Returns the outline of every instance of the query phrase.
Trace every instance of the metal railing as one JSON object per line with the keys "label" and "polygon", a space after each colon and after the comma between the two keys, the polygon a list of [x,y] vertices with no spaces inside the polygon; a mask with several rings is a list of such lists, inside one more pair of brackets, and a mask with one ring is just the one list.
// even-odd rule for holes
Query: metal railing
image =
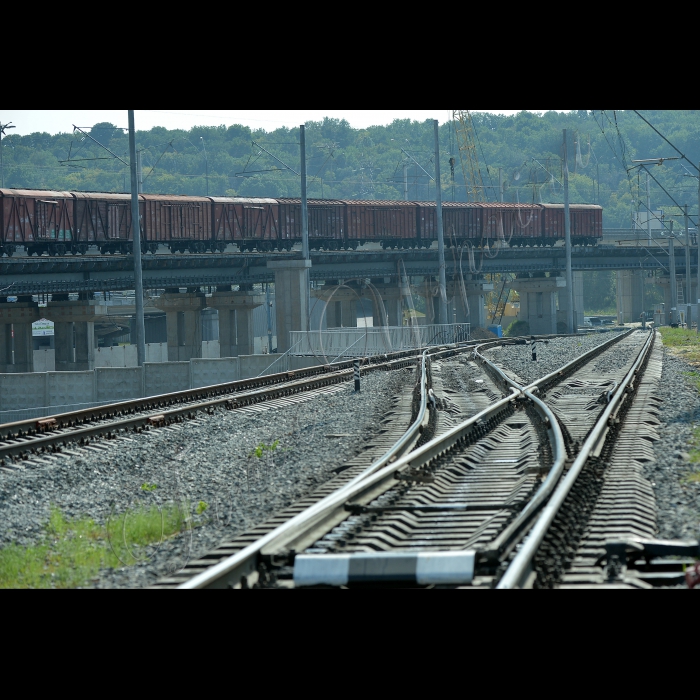
{"label": "metal railing", "polygon": [[383,326],[360,328],[341,328],[312,331],[290,331],[290,344],[294,349],[293,355],[309,355],[332,358],[336,360],[343,357],[365,357],[400,351],[419,349],[437,345],[451,344],[470,340],[470,323],[459,324],[400,326],[395,327]]}

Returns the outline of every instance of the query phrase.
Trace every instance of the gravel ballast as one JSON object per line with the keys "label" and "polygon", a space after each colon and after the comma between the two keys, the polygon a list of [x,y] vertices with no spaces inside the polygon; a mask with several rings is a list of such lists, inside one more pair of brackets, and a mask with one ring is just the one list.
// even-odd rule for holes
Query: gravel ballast
{"label": "gravel ballast", "polygon": [[554,371],[583,354],[611,339],[611,333],[597,333],[588,335],[581,335],[575,338],[569,337],[555,338],[546,342],[537,340],[536,347],[537,361],[532,361],[532,348],[530,344],[500,346],[484,353],[485,357],[519,377],[526,383],[530,383]]}
{"label": "gravel ballast", "polygon": [[[202,524],[151,549],[147,563],[117,570],[106,570],[91,584],[98,587],[142,587],[182,567],[186,562],[270,517],[336,474],[334,470],[361,451],[394,406],[394,397],[404,390],[411,392],[416,375],[407,369],[390,372],[374,372],[363,377],[361,391],[355,394],[352,382],[344,383],[338,392],[319,396],[299,404],[252,413],[231,412],[223,409],[171,427],[129,436],[129,440],[101,441],[92,448],[80,449],[51,465],[13,473],[0,473],[0,505],[3,515],[0,531],[0,547],[12,543],[26,546],[36,544],[41,538],[53,504],[69,517],[88,516],[103,524],[112,514],[143,506],[188,502],[193,514],[200,502],[206,504],[205,514],[194,519]],[[143,484],[157,486],[151,490],[143,490]]]}
{"label": "gravel ballast", "polygon": [[665,349],[661,380],[655,395],[664,400],[660,407],[659,419],[662,424],[656,428],[661,440],[654,443],[655,462],[647,464],[644,476],[650,480],[656,496],[659,537],[673,539],[697,539],[700,535],[700,483],[687,479],[699,473],[700,465],[689,461],[692,444],[693,430],[700,425],[700,395],[689,374],[697,370]]}
{"label": "gravel ballast", "polygon": [[[663,400],[658,417],[662,424],[656,428],[660,438],[653,446],[656,462],[646,464],[644,475],[651,483],[656,497],[658,537],[673,539],[700,539],[700,482],[690,479],[700,473],[700,464],[690,462],[694,429],[700,426],[700,394],[690,373],[698,370],[665,349],[661,379],[655,394]],[[554,370],[608,339],[608,334],[576,338],[563,338],[552,340],[548,344],[538,343],[538,362],[532,362],[530,345],[507,346],[488,353],[492,360],[529,383]],[[609,353],[598,361],[603,369],[608,369],[611,361],[622,365],[630,359],[631,347],[627,352]],[[616,348],[623,350],[624,340]]]}

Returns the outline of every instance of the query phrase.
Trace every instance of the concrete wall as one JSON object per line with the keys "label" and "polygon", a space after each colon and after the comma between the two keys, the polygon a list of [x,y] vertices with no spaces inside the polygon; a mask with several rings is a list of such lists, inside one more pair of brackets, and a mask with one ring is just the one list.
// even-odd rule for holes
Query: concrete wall
{"label": "concrete wall", "polygon": [[99,402],[116,402],[141,397],[143,393],[143,374],[141,369],[137,367],[129,368],[109,368],[103,367],[95,369],[95,400]]}
{"label": "concrete wall", "polygon": [[262,373],[269,374],[273,374],[287,370],[286,362],[286,358],[278,362],[274,362],[283,356],[280,354],[269,354],[265,355],[245,355],[239,356],[240,364],[240,378],[250,378],[258,376]]}
{"label": "concrete wall", "polygon": [[216,359],[220,358],[220,348],[219,339],[214,340],[202,341],[202,359]]}
{"label": "concrete wall", "polygon": [[162,363],[144,363],[144,396],[154,396],[162,394],[185,390],[190,388],[190,362],[166,362]]}
{"label": "concrete wall", "polygon": [[46,392],[47,380],[47,373],[19,373],[17,374],[0,374],[0,408],[5,409],[11,408],[15,410],[47,405],[47,396]]}
{"label": "concrete wall", "polygon": [[191,382],[191,388],[196,388],[235,381],[240,378],[240,367],[239,358],[221,358],[217,359],[192,359],[190,362]]}
{"label": "concrete wall", "polygon": [[71,405],[95,402],[95,373],[93,369],[85,371],[53,372],[47,373],[47,405]]}
{"label": "concrete wall", "polygon": [[322,360],[315,357],[301,356],[289,356],[288,361],[288,370],[296,370],[323,364]]}
{"label": "concrete wall", "polygon": [[317,365],[319,361],[312,357],[292,357],[274,354],[243,356],[236,358],[196,359],[186,362],[145,363],[143,368],[129,368],[101,367],[91,371],[69,372],[45,372],[0,374],[0,423],[69,411],[88,406],[156,395],[254,377],[262,373],[275,373]]}

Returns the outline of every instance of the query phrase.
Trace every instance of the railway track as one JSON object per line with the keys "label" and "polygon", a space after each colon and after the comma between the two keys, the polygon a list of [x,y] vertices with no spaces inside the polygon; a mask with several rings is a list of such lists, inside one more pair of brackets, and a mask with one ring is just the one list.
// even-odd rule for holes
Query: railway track
{"label": "railway track", "polygon": [[[280,373],[218,385],[128,401],[61,414],[0,425],[0,468],[11,469],[20,464],[27,464],[72,445],[84,446],[99,438],[114,439],[128,431],[140,431],[167,426],[172,423],[194,418],[199,413],[212,411],[218,407],[252,413],[262,406],[271,407],[308,400],[321,393],[332,391],[353,378],[353,362],[349,361],[332,365],[322,365],[300,370]],[[400,352],[363,362],[363,372],[398,369],[415,363],[415,352]]]}
{"label": "railway track", "polygon": [[[353,378],[353,360],[329,365],[321,365],[205,387],[89,408],[42,418],[29,419],[0,425],[0,469],[12,470],[24,465],[41,464],[41,459],[71,445],[85,446],[98,439],[114,439],[128,432],[139,432],[194,418],[200,412],[210,412],[218,407],[245,412],[254,412],[263,408],[281,407],[293,402],[309,400],[320,393],[328,393]],[[363,360],[362,372],[398,369],[415,363],[416,351],[401,351]],[[458,344],[464,347],[476,346],[476,341]]]}
{"label": "railway track", "polygon": [[[620,537],[622,529],[606,531],[594,517],[595,509],[614,503],[624,511],[625,505],[611,493],[575,512],[579,526],[561,548],[550,527],[562,505],[544,526],[542,519],[562,497],[559,491],[565,483],[575,483],[574,467],[598,459],[608,431],[615,433],[621,407],[629,404],[653,353],[653,334],[630,331],[615,337],[527,387],[485,357],[483,352],[497,343],[487,343],[474,348],[455,348],[423,355],[408,430],[404,432],[395,419],[375,450],[356,458],[343,472],[305,499],[251,531],[222,544],[175,575],[160,581],[156,587],[248,587],[419,585],[518,587],[559,585],[573,563],[578,567],[567,582],[602,584],[609,572],[628,571],[612,554],[612,565],[607,562],[608,536]],[[448,391],[450,360],[469,366],[468,393]],[[660,550],[649,527],[630,531],[628,539],[644,534],[651,552]],[[627,431],[638,431],[640,416],[648,423],[649,413],[637,410]],[[648,493],[640,485],[641,507],[648,506]],[[656,578],[675,581],[673,572]],[[585,529],[589,521],[598,523],[598,529]],[[628,508],[638,509],[636,500]]]}

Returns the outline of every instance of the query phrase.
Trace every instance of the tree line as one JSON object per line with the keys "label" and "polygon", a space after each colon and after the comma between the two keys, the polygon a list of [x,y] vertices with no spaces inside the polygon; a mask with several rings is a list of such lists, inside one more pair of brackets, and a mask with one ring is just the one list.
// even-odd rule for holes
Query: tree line
{"label": "tree line", "polygon": [[[487,200],[497,201],[501,171],[505,202],[563,202],[562,129],[567,128],[571,203],[597,203],[604,207],[604,227],[630,228],[634,212],[646,210],[646,176],[633,160],[679,155],[633,111],[580,110],[566,113],[550,112],[539,114],[524,111],[511,116],[483,113],[472,114],[480,170]],[[212,127],[198,126],[188,130],[170,130],[160,127],[137,132],[137,147],[142,153],[144,193],[228,196],[300,196],[299,160],[299,129],[280,128],[270,131],[235,124]],[[307,124],[308,196],[332,199],[427,200],[435,198],[435,184],[426,173],[434,174],[432,121],[395,120],[391,124],[356,130],[346,120],[328,119]],[[90,139],[79,132],[58,134],[36,133],[24,136],[11,133],[2,139],[5,187],[120,192],[129,191],[129,168],[94,141],[128,162],[128,135],[111,123],[97,123],[89,130]],[[690,204],[694,220],[697,207],[697,174],[687,162],[679,160],[651,167],[652,209],[664,209],[666,217],[682,221],[675,204]],[[700,162],[700,120],[698,111],[649,110],[640,113],[693,162]],[[448,122],[440,125],[441,185],[443,200],[464,201],[468,199],[454,124]]]}

